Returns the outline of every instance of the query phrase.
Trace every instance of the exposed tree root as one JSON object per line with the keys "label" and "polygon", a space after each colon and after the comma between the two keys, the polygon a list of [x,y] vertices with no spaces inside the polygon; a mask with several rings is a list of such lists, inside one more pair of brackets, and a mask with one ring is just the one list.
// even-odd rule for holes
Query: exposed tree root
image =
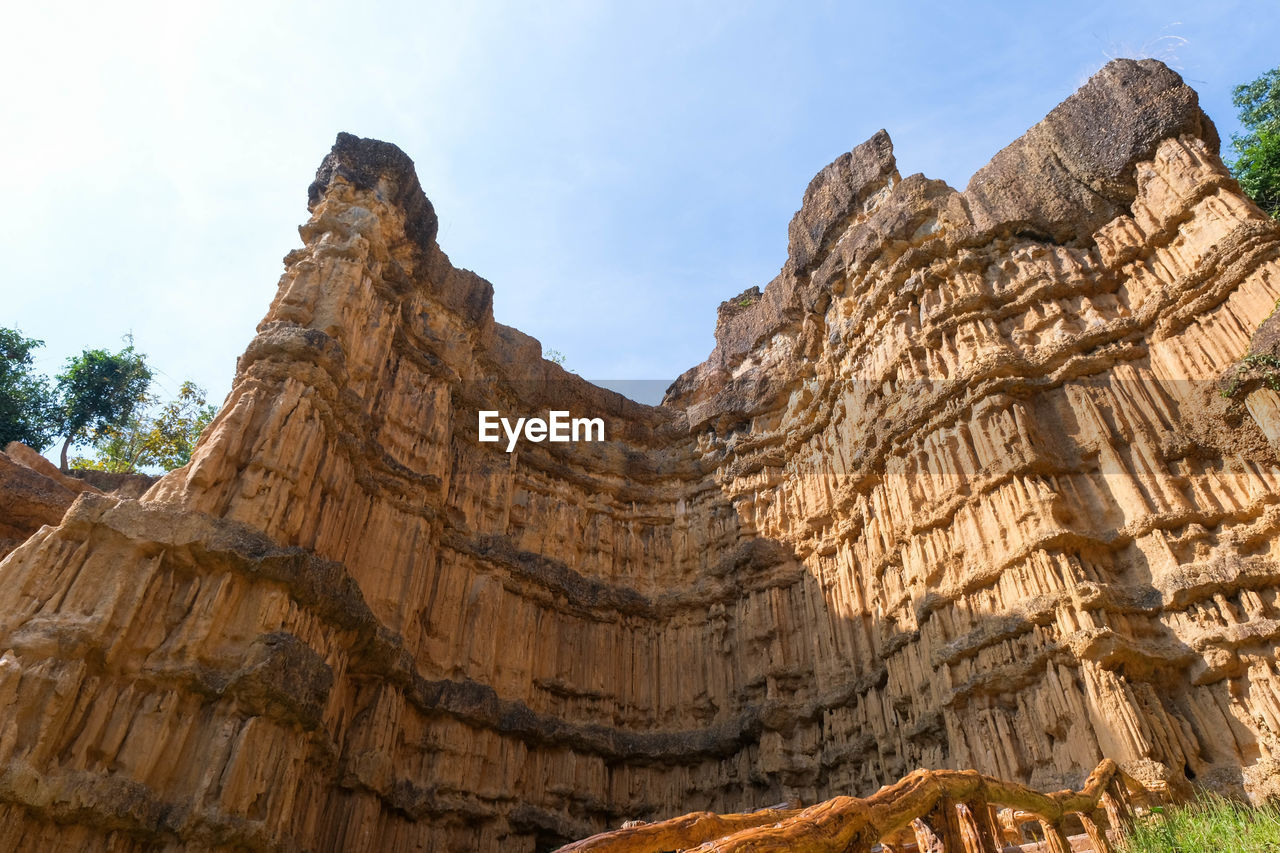
{"label": "exposed tree root", "polygon": [[[1068,815],[1076,815],[1098,853],[1114,853],[1108,831],[1127,826],[1131,812],[1127,786],[1137,784],[1123,777],[1114,761],[1106,758],[1090,776],[1082,790],[1045,794],[1016,783],[1006,782],[971,771],[919,770],[867,798],[841,796],[804,809],[770,809],[754,813],[721,815],[703,811],[660,822],[636,825],[594,836],[559,849],[559,853],[658,853],[675,850],[708,853],[787,851],[794,853],[865,853],[879,842],[888,852],[906,843],[915,843],[922,853],[998,853],[1010,839],[1010,830],[1027,821],[1040,823],[1050,853],[1071,853],[1063,822]],[[998,819],[996,806],[1007,808]]]}

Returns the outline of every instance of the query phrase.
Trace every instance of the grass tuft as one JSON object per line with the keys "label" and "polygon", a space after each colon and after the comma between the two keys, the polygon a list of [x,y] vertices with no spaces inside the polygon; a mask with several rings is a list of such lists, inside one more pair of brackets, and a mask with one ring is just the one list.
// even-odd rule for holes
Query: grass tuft
{"label": "grass tuft", "polygon": [[1257,853],[1262,850],[1280,853],[1280,807],[1270,804],[1260,807],[1254,807],[1215,795],[1203,795],[1185,806],[1156,809],[1154,813],[1138,821],[1120,849],[1126,853]]}

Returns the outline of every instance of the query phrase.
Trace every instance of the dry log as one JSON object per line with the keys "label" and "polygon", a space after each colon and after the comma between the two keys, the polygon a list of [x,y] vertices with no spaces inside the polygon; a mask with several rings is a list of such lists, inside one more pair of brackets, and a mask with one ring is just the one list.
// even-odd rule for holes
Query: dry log
{"label": "dry log", "polygon": [[[919,770],[867,798],[839,797],[802,809],[785,809],[727,815],[699,812],[668,820],[599,834],[561,848],[560,853],[657,853],[672,850],[696,850],[700,853],[730,853],[734,851],[795,851],[799,853],[843,853],[847,851],[869,851],[873,845],[912,826],[921,851],[997,850],[995,829],[988,806],[996,803],[1031,815],[1042,824],[1051,853],[1070,853],[1071,847],[1062,828],[1065,815],[1078,814],[1098,850],[1108,850],[1094,838],[1102,834],[1090,816],[1098,813],[1105,798],[1117,803],[1127,802],[1126,783],[1115,762],[1105,758],[1079,791],[1039,792],[1021,784],[999,780],[973,771]],[[965,845],[966,832],[973,842]]]}

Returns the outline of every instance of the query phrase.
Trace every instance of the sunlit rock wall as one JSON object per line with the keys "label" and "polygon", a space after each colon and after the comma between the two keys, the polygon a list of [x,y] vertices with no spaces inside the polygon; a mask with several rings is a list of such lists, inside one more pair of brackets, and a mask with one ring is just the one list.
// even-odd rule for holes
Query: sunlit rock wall
{"label": "sunlit rock wall", "polygon": [[[1077,784],[1105,755],[1143,779],[1265,792],[1280,731],[1276,660],[1280,474],[1276,395],[1266,357],[1280,335],[1257,332],[1280,296],[1280,230],[1244,198],[1219,161],[1217,133],[1179,77],[1157,62],[1115,61],[977,174],[963,193],[919,175],[901,177],[883,131],[824,169],[806,191],[780,276],[721,305],[715,351],[650,408],[591,385],[541,359],[537,341],[493,321],[489,283],[451,265],[436,243],[436,219],[407,158],[392,145],[341,135],[309,191],[311,216],[221,412],[187,467],[167,475],[138,502],[87,493],[0,564],[0,846],[55,850],[539,850],[631,819],[868,793],[915,767],[966,767],[1043,787]],[[535,416],[556,408],[607,422],[603,444],[479,443],[478,410]]]}

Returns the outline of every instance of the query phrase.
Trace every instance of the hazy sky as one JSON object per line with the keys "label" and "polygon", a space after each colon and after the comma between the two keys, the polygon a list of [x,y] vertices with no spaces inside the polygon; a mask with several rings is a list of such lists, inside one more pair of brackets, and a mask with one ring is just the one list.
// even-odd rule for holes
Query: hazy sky
{"label": "hazy sky", "polygon": [[494,282],[496,316],[566,354],[568,367],[589,378],[670,379],[707,356],[718,302],[773,277],[785,259],[787,225],[813,173],[882,127],[890,131],[902,174],[922,172],[957,186],[1114,56],[1162,57],[1194,86],[1225,139],[1237,127],[1230,89],[1280,63],[1280,8],[1273,2],[1125,2],[625,3],[279,3],[10,3],[5,50],[0,51],[0,152],[6,192],[0,215],[0,323],[46,341],[38,366],[49,374],[86,345],[116,348],[128,331],[157,368],[166,394],[191,377],[220,401],[229,388],[235,364],[274,294],[285,254],[300,244],[295,227],[306,220],[306,188],[338,130],[395,142],[411,156],[440,217],[439,242],[454,262]]}

